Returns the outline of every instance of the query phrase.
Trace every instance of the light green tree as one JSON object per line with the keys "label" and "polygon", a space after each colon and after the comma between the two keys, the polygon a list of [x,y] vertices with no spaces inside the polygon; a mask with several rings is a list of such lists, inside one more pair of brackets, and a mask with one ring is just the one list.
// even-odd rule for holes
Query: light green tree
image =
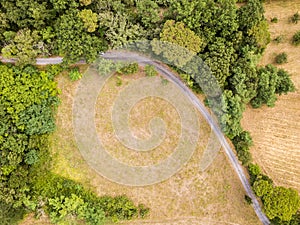
{"label": "light green tree", "polygon": [[89,9],[84,9],[78,13],[79,18],[83,21],[85,29],[87,29],[88,32],[94,32],[98,26],[97,24],[98,20],[97,15],[96,13],[93,13],[93,11]]}

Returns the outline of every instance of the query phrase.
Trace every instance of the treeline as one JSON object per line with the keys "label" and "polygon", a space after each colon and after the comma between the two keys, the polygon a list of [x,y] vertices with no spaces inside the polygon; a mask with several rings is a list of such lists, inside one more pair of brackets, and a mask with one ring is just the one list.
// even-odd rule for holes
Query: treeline
{"label": "treeline", "polygon": [[0,191],[0,224],[5,225],[16,224],[26,213],[33,212],[38,217],[47,213],[53,223],[60,223],[71,220],[75,221],[80,220],[93,225],[102,224],[106,221],[115,221],[137,217],[144,217],[150,210],[142,205],[137,206],[125,196],[113,197],[106,196],[98,197],[90,191],[84,188],[78,183],[53,174],[49,170],[51,166],[51,157],[48,149],[49,145],[48,136],[55,128],[54,113],[59,102],[57,85],[53,80],[54,76],[62,71],[62,66],[51,66],[46,70],[41,71],[32,66],[26,66],[22,68],[10,65],[0,65]]}
{"label": "treeline", "polygon": [[131,40],[135,40],[143,38],[152,38],[158,35],[160,30],[160,26],[163,21],[161,14],[162,9],[168,6],[169,0],[141,0],[139,1],[129,0],[37,0],[0,0],[0,48],[4,57],[19,59],[18,65],[24,65],[29,64],[34,62],[37,56],[44,56],[58,55],[63,56],[67,63],[78,61],[80,59],[84,59],[91,63],[97,56],[100,51],[104,51],[110,47],[119,46]]}

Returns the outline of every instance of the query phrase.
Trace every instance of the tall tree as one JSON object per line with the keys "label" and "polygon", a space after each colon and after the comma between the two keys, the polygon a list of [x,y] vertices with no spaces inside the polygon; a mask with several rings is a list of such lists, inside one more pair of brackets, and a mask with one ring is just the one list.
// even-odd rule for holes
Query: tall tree
{"label": "tall tree", "polygon": [[15,34],[13,40],[9,41],[7,45],[2,49],[2,53],[4,57],[9,58],[15,58],[19,61],[17,61],[17,65],[22,65],[31,64],[35,63],[35,60],[39,53],[41,53],[41,49],[38,47],[43,45],[43,43],[38,41],[40,38],[37,31],[32,32],[27,28],[20,30]]}

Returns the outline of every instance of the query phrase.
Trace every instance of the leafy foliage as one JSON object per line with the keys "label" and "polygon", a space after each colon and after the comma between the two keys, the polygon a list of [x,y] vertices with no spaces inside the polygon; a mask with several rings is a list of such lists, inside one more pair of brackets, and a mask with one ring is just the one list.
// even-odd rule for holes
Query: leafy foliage
{"label": "leafy foliage", "polygon": [[133,74],[138,72],[139,66],[138,68],[138,63],[130,63],[127,65],[125,65],[118,70],[118,73],[125,74]]}
{"label": "leafy foliage", "polygon": [[144,69],[145,69],[145,71],[146,75],[151,77],[152,76],[156,76],[158,73],[155,68],[154,66],[150,65],[146,65]]}
{"label": "leafy foliage", "polygon": [[98,26],[97,23],[98,21],[97,14],[92,12],[93,11],[89,9],[85,9],[81,11],[80,11],[78,15],[82,20],[84,23],[85,30],[86,28],[88,32],[94,32]]}
{"label": "leafy foliage", "polygon": [[40,52],[40,48],[42,48],[43,43],[38,41],[40,38],[37,32],[38,31],[31,32],[28,28],[24,28],[26,29],[19,30],[15,35],[2,50],[2,53],[4,57],[9,58],[17,58],[18,60],[17,64],[20,65],[32,64],[35,63],[35,59]]}
{"label": "leafy foliage", "polygon": [[273,19],[272,17],[270,21],[273,23],[277,23],[278,22],[278,18],[277,17],[273,17]]}
{"label": "leafy foliage", "polygon": [[279,54],[275,57],[275,62],[278,64],[282,64],[287,62],[287,54],[284,52]]}
{"label": "leafy foliage", "polygon": [[288,73],[283,70],[279,70],[273,66],[271,65],[267,65],[267,66],[259,69],[258,72],[259,79],[256,97],[251,100],[251,105],[256,108],[261,106],[263,104],[267,104],[267,106],[274,106],[276,99],[277,99],[276,94],[288,93],[286,92],[288,91],[292,91],[294,90],[294,86],[290,79]]}
{"label": "leafy foliage", "polygon": [[88,224],[103,224],[104,219],[113,220],[129,219],[147,214],[148,209],[135,206],[131,200],[124,196],[120,197],[99,197],[75,182],[53,174],[48,171],[51,166],[48,148],[48,134],[52,132],[55,127],[53,113],[59,101],[57,96],[59,92],[52,78],[63,69],[59,66],[49,66],[49,71],[40,71],[31,66],[21,68],[9,65],[0,65],[0,157],[0,214],[1,224],[16,224],[27,212],[34,212],[38,215],[42,212],[48,212],[52,221],[56,223],[63,223],[71,219],[75,221],[83,220]]}
{"label": "leafy foliage", "polygon": [[69,77],[71,80],[72,81],[76,81],[82,78],[82,75],[79,70],[78,67],[76,67],[72,69],[71,70],[69,73]]}
{"label": "leafy foliage", "polygon": [[86,27],[89,29],[94,29],[90,24],[86,26],[81,19],[77,15],[81,15],[77,9],[73,9],[68,11],[57,20],[55,26],[55,31],[57,36],[56,43],[56,53],[64,57],[65,62],[69,63],[79,61],[83,56],[89,63],[95,60],[97,56],[99,51],[101,51],[105,48],[104,42],[93,34],[85,32]]}
{"label": "leafy foliage", "polygon": [[253,142],[249,132],[245,131],[242,131],[239,135],[235,136],[232,140],[233,143],[237,152],[239,160],[241,161],[243,165],[248,165],[250,162],[251,161],[250,148],[252,146]]}
{"label": "leafy foliage", "polygon": [[199,53],[203,44],[203,42],[201,38],[188,28],[185,28],[184,23],[180,22],[175,23],[175,21],[173,20],[167,20],[164,25],[164,26],[160,35],[160,40],[170,42],[182,47],[183,47],[194,53]]}

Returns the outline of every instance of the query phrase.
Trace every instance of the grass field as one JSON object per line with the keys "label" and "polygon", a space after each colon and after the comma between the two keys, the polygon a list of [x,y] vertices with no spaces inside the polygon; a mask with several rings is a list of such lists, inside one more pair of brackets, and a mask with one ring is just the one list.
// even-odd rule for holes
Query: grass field
{"label": "grass field", "polygon": [[276,16],[279,20],[278,23],[270,23],[270,29],[272,40],[281,34],[284,37],[283,42],[278,44],[274,42],[270,43],[261,61],[262,65],[274,62],[275,55],[282,52],[286,52],[288,56],[288,62],[277,67],[286,69],[291,75],[291,77],[298,91],[287,95],[279,96],[274,108],[263,107],[259,109],[255,109],[247,108],[246,112],[243,119],[243,127],[251,132],[255,146],[251,148],[251,152],[255,161],[263,168],[264,172],[272,178],[277,185],[296,188],[300,192],[300,54],[300,46],[296,47],[291,44],[291,40],[294,33],[300,29],[300,23],[296,24],[289,23],[289,18],[295,13],[300,10],[300,1],[296,0],[289,1],[274,1],[270,4],[265,4],[266,16],[268,20]]}
{"label": "grass field", "polygon": [[[63,74],[56,78],[62,91],[61,100],[56,119],[57,129],[51,137],[52,144],[51,149],[54,163],[52,171],[77,181],[90,188],[100,195],[120,195],[125,194],[138,203],[142,203],[151,208],[150,215],[144,220],[121,222],[120,224],[209,224],[232,224],[253,225],[260,224],[251,206],[247,205],[244,200],[244,190],[238,178],[223,153],[219,153],[211,167],[202,174],[199,170],[199,163],[210,133],[210,128],[199,114],[200,128],[200,136],[197,148],[189,162],[176,174],[166,181],[153,185],[141,187],[133,187],[116,184],[102,177],[87,165],[76,146],[72,128],[72,104],[78,82],[70,82],[67,76]],[[133,75],[121,76],[122,85],[118,86],[118,77],[114,76],[107,82],[98,98],[96,110],[97,131],[110,153],[122,161],[136,165],[153,164],[170,154],[176,143],[179,130],[178,125],[179,121],[177,113],[171,105],[161,99],[147,98],[140,102],[133,108],[130,119],[132,130],[135,135],[143,138],[149,135],[146,126],[151,118],[156,115],[162,118],[169,128],[166,134],[166,138],[159,148],[145,154],[134,153],[119,144],[117,139],[113,137],[111,121],[108,112],[111,107],[111,103],[119,91],[134,80],[144,76],[141,70],[139,74]],[[40,223],[29,218],[22,224],[46,224],[45,219]]]}

